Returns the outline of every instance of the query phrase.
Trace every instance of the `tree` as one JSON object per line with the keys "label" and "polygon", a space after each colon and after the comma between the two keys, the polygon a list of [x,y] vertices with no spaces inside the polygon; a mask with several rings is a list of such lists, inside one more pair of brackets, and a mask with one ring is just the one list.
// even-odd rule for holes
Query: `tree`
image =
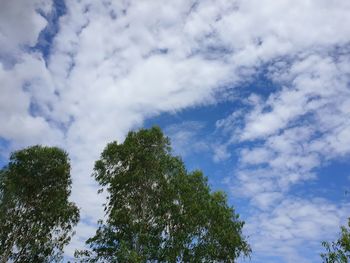
{"label": "tree", "polygon": [[75,204],[68,201],[71,190],[70,166],[67,154],[59,148],[34,146],[12,153],[8,165],[0,170],[0,262],[57,262],[62,258],[63,248],[70,240],[73,230],[79,219],[79,211]]}
{"label": "tree", "polygon": [[327,242],[322,242],[322,244],[325,248],[327,252],[322,254],[321,255],[322,258],[324,263],[348,263],[350,260],[350,218],[348,221],[348,227],[343,226],[342,228],[341,226],[341,234],[338,240],[334,242],[331,243]]}
{"label": "tree", "polygon": [[93,175],[101,187],[100,192],[106,190],[108,194],[107,201],[105,205],[106,220],[100,220],[98,229],[95,235],[86,241],[90,249],[76,252],[76,257],[83,262],[234,262],[241,254],[249,256],[250,248],[241,233],[244,223],[234,211],[233,207],[228,206],[225,194],[221,192],[211,192],[206,179],[201,171],[187,172],[181,159],[172,155],[169,139],[165,137],[159,128],[155,127],[149,129],[142,129],[137,132],[129,132],[123,144],[115,142],[109,143],[102,153],[100,159],[96,162]]}

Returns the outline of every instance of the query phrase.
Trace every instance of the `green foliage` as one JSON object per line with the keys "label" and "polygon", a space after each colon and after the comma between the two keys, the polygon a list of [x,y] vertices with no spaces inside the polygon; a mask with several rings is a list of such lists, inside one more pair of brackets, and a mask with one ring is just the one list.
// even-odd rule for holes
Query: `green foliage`
{"label": "green foliage", "polygon": [[321,243],[325,248],[327,252],[321,255],[322,258],[324,263],[348,263],[350,260],[350,220],[349,218],[348,224],[348,228],[344,227],[345,226],[341,227],[341,234],[340,238],[336,241],[331,243],[325,242]]}
{"label": "green foliage", "polygon": [[106,221],[101,221],[95,235],[86,241],[90,249],[76,252],[76,256],[83,262],[234,262],[241,254],[249,255],[250,249],[241,232],[244,222],[239,219],[233,208],[227,205],[226,196],[221,192],[211,192],[206,179],[201,171],[187,172],[181,159],[177,157],[172,156],[169,139],[165,137],[159,128],[155,127],[151,129],[142,129],[137,132],[130,132],[122,145],[115,142],[109,143],[102,153],[94,168],[94,177],[101,186],[101,191],[107,190],[108,197],[105,209],[107,217]]}
{"label": "green foliage", "polygon": [[61,260],[63,248],[70,240],[74,225],[79,221],[79,211],[75,204],[68,201],[71,190],[70,166],[67,154],[63,151],[54,147],[48,147],[34,146],[12,153],[8,166],[0,170],[0,262],[56,262]]}

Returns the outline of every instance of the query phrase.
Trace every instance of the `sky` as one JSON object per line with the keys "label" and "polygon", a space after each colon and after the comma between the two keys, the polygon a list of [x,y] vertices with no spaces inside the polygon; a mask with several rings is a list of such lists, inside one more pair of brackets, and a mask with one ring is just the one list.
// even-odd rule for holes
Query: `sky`
{"label": "sky", "polygon": [[182,156],[189,170],[201,168],[208,177],[212,190],[226,190],[229,202],[245,222],[244,231],[253,250],[250,261],[242,258],[241,262],[264,263],[320,262],[321,240],[335,240],[341,224],[345,224],[350,214],[349,189],[350,171],[350,1],[346,0],[151,0],[99,0],[0,0],[0,164],[5,165],[11,151],[35,144],[58,146],[69,152],[71,160],[73,185],[71,198],[81,208],[81,221],[76,228],[76,234],[64,253],[67,259],[73,255],[75,249],[83,247],[86,239],[94,234],[97,220],[103,216],[102,206],[104,197],[97,194],[97,187],[91,175],[94,162],[108,142],[115,140],[122,142],[128,130],[159,125],[171,139],[174,153]]}

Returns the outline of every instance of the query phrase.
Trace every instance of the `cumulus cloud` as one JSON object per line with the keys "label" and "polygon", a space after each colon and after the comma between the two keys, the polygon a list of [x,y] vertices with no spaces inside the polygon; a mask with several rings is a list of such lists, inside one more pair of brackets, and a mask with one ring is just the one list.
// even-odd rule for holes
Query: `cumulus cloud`
{"label": "cumulus cloud", "polygon": [[344,219],[349,213],[349,206],[344,204],[335,205],[323,199],[317,199],[306,200],[289,196],[285,196],[283,201],[278,204],[274,208],[264,212],[255,214],[249,219],[247,228],[249,232],[254,233],[251,237],[254,245],[255,253],[267,256],[274,257],[278,256],[283,258],[285,262],[294,262],[299,259],[302,262],[318,262],[319,258],[318,253],[311,253],[309,258],[305,258],[302,252],[313,251],[321,253],[319,241],[324,239],[325,236],[334,237],[338,231],[339,225],[345,223]]}
{"label": "cumulus cloud", "polygon": [[36,0],[24,1],[26,2],[1,0],[0,3],[1,8],[0,11],[0,44],[1,48],[0,53],[0,57],[3,65],[9,66],[20,58],[21,50],[27,47],[35,46],[40,32],[44,29],[47,24],[46,20],[38,11],[42,12],[44,14],[48,14],[51,9],[52,1]]}
{"label": "cumulus cloud", "polygon": [[[277,84],[281,86],[280,90],[270,95],[267,100],[258,100],[250,111],[243,117],[244,127],[239,127],[233,131],[236,141],[259,141],[250,148],[243,148],[240,153],[240,167],[238,175],[242,183],[241,188],[246,186],[250,188],[254,181],[259,185],[260,180],[269,181],[270,187],[259,187],[260,191],[269,191],[282,190],[301,181],[314,178],[313,169],[320,167],[324,161],[348,155],[350,151],[348,146],[350,130],[349,121],[349,109],[350,97],[348,84],[349,80],[348,57],[343,55],[334,57],[319,55],[311,55],[295,61],[288,67],[276,69],[276,65],[272,65],[269,73]],[[228,117],[226,126],[232,122]],[[252,171],[252,166],[259,168]],[[252,175],[247,177],[247,173]]]}
{"label": "cumulus cloud", "polygon": [[49,105],[52,100],[53,88],[50,75],[47,71],[44,60],[39,52],[26,52],[36,44],[40,32],[46,27],[47,21],[38,12],[43,12],[48,13],[51,8],[51,1],[26,1],[24,4],[17,1],[1,1],[0,21],[1,25],[0,30],[0,79],[1,83],[0,110],[0,119],[2,124],[0,128],[0,137],[4,138],[12,143],[16,147],[41,142],[51,144],[62,144],[62,135],[60,131],[56,129],[55,124],[48,121],[49,111]]}
{"label": "cumulus cloud", "polygon": [[[258,209],[269,212],[258,212],[260,216],[280,208],[280,203],[290,191],[291,186],[317,178],[316,169],[321,167],[331,160],[348,156],[350,152],[349,141],[350,128],[349,123],[349,106],[350,101],[349,78],[349,64],[348,49],[346,45],[337,50],[330,41],[325,38],[315,38],[316,47],[290,54],[285,54],[285,58],[270,61],[266,67],[266,76],[278,87],[277,91],[271,92],[267,99],[257,94],[250,97],[246,102],[246,112],[240,116],[239,122],[230,116],[225,120],[220,120],[220,126],[231,130],[232,135],[231,144],[244,143],[249,142],[249,147],[243,146],[240,151],[239,167],[235,172],[236,177],[232,179],[231,186],[234,193],[250,198],[252,205]],[[268,227],[265,232],[257,236],[256,244],[269,237],[274,231]],[[318,240],[324,237],[314,233],[300,235],[300,239],[307,240]],[[289,245],[293,250],[284,257],[286,261],[292,252],[294,260],[298,253],[294,251],[300,244]],[[272,222],[271,226],[276,225],[282,217],[266,218],[266,222]],[[276,250],[284,250],[287,246],[280,239],[276,244]],[[284,224],[289,227],[297,223],[297,218],[290,218]],[[314,230],[318,225],[308,221],[304,226]],[[334,222],[338,222],[349,214],[342,214]],[[283,229],[275,229],[275,234],[283,234]],[[317,223],[321,225],[328,223],[327,218],[323,217],[324,221]],[[285,215],[290,208],[278,210]],[[295,241],[298,237],[292,233],[290,240]],[[347,43],[342,40],[338,37],[337,41]],[[254,229],[252,233],[256,234],[258,229]],[[299,44],[308,44],[302,40]],[[334,27],[334,32],[340,33]],[[334,210],[341,209],[337,206]]]}

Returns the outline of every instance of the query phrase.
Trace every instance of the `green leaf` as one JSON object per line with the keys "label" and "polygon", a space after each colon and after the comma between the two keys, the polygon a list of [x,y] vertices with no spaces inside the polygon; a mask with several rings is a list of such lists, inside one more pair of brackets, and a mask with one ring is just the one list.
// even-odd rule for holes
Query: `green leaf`
{"label": "green leaf", "polygon": [[79,220],[79,211],[75,204],[68,200],[71,190],[70,166],[68,156],[65,152],[58,148],[52,147],[33,146],[11,154],[9,164],[0,171],[0,254],[1,262],[56,262],[62,259],[63,248],[69,242],[75,226]]}
{"label": "green leaf", "polygon": [[100,159],[96,162],[93,175],[99,184],[106,189],[108,196],[106,203],[106,221],[101,220],[95,235],[86,241],[90,249],[85,251],[76,251],[76,257],[83,262],[233,262],[241,255],[249,255],[250,248],[242,234],[243,221],[239,221],[232,207],[228,206],[225,193],[219,192],[211,193],[207,180],[201,171],[187,172],[182,160],[172,154],[169,140],[157,126],[150,129],[142,129],[136,132],[129,132],[123,144],[115,142],[108,144],[102,153]]}

